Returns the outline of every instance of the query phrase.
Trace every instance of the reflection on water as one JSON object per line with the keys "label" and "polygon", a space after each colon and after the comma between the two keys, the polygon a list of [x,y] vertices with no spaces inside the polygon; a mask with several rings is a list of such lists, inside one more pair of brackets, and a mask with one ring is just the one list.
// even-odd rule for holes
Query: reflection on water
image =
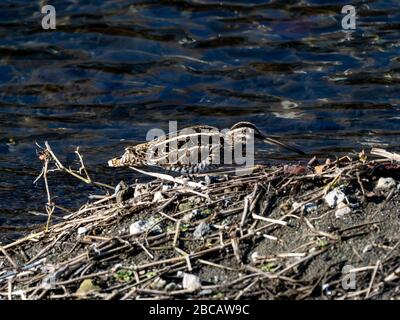
{"label": "reflection on water", "polygon": [[[357,29],[350,34],[341,30],[341,8],[349,1],[238,1],[226,2],[201,0],[183,1],[131,1],[119,0],[97,1],[52,1],[57,11],[57,31],[42,30],[40,9],[43,1],[7,0],[0,3],[0,192],[0,238],[7,241],[45,218],[31,213],[42,212],[46,200],[42,184],[35,186],[31,183],[42,168],[35,155],[34,142],[48,141],[67,163],[74,164],[73,151],[79,145],[93,174],[98,180],[116,184],[120,179],[133,180],[135,176],[127,170],[115,171],[106,167],[105,161],[119,153],[126,144],[144,141],[148,129],[155,127],[167,129],[169,120],[177,120],[180,126],[203,123],[225,128],[241,120],[252,121],[266,132],[278,135],[301,146],[309,153],[324,156],[378,145],[399,148],[400,126],[399,118],[400,54],[400,6],[398,1],[358,1],[351,3],[357,7]],[[84,201],[88,188],[59,174],[49,181],[57,202],[67,207],[76,207]],[[284,159],[287,155],[273,150],[269,158]],[[62,196],[68,193],[68,201]]]}

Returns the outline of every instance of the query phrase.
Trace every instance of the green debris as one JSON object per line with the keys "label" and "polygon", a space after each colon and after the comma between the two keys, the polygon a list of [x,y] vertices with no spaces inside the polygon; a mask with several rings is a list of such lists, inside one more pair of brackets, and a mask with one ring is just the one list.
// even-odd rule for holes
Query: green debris
{"label": "green debris", "polygon": [[324,248],[328,246],[329,242],[325,239],[319,239],[317,240],[317,244],[320,248]]}
{"label": "green debris", "polygon": [[211,209],[208,208],[200,210],[200,214],[206,216],[207,216],[211,215],[213,211]]}
{"label": "green debris", "polygon": [[224,297],[224,293],[220,292],[218,292],[211,297],[214,299],[223,299]]}
{"label": "green debris", "polygon": [[132,280],[134,276],[134,275],[133,271],[125,269],[119,269],[114,275],[114,277],[117,281],[122,282],[128,282]]}
{"label": "green debris", "polygon": [[182,232],[187,232],[190,226],[190,224],[181,224],[180,228]]}
{"label": "green debris", "polygon": [[275,272],[275,270],[280,266],[274,262],[270,262],[266,264],[261,267],[261,270],[265,272]]}
{"label": "green debris", "polygon": [[149,278],[155,277],[157,274],[158,273],[154,271],[150,271],[146,273],[146,277]]}

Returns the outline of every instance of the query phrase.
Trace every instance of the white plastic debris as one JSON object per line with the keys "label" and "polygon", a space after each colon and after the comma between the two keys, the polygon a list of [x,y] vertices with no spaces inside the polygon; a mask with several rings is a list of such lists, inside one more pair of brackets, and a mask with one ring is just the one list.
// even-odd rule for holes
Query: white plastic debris
{"label": "white plastic debris", "polygon": [[164,198],[161,192],[160,191],[156,191],[158,192],[155,192],[153,199],[153,202],[158,202],[164,199]]}
{"label": "white plastic debris", "polygon": [[340,203],[338,206],[338,208],[335,213],[335,217],[337,218],[341,218],[346,215],[350,214],[352,212],[351,208],[343,203]]}
{"label": "white plastic debris", "polygon": [[316,204],[312,202],[310,203],[309,203],[305,205],[305,209],[306,213],[316,212],[318,207],[317,204]]}
{"label": "white plastic debris", "polygon": [[206,222],[201,222],[196,228],[193,234],[194,239],[201,239],[210,229],[210,228],[209,224],[205,223]]}
{"label": "white plastic debris", "polygon": [[396,187],[396,182],[393,178],[387,177],[389,178],[383,178],[383,177],[379,179],[376,186],[376,189],[381,190],[388,191]]}
{"label": "white plastic debris", "polygon": [[201,288],[201,283],[199,277],[196,276],[191,274],[186,273],[185,272],[183,276],[183,280],[182,284],[183,288],[191,291],[195,291]]}
{"label": "white plastic debris", "polygon": [[258,259],[256,259],[260,256],[258,252],[256,251],[252,253],[251,256],[251,260],[253,263],[254,264],[258,262]]}
{"label": "white plastic debris", "polygon": [[86,227],[79,227],[77,231],[78,236],[81,235],[86,234],[88,230]]}
{"label": "white plastic debris", "polygon": [[130,235],[132,235],[136,236],[148,231],[151,227],[153,227],[150,232],[153,233],[162,233],[162,228],[158,225],[154,225],[156,221],[152,219],[150,219],[146,221],[144,220],[140,220],[135,222],[131,224],[129,229]]}
{"label": "white plastic debris", "polygon": [[131,224],[129,229],[130,231],[130,235],[138,235],[145,232],[147,230],[148,224],[144,221],[142,219]]}
{"label": "white plastic debris", "polygon": [[342,188],[338,187],[329,192],[325,197],[325,200],[329,207],[334,208],[338,206],[341,203],[346,201],[348,203],[347,198],[345,194],[342,190]]}

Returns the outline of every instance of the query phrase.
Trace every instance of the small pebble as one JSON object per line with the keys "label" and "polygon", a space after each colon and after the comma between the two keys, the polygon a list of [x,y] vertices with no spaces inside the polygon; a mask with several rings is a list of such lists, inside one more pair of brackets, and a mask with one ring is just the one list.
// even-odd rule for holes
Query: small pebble
{"label": "small pebble", "polygon": [[340,203],[337,210],[336,209],[335,216],[337,218],[341,218],[346,215],[351,213],[352,212],[351,208],[344,204],[345,203]]}
{"label": "small pebble", "polygon": [[177,284],[173,282],[170,282],[172,283],[168,283],[165,287],[165,290],[168,292],[173,291],[177,289]]}
{"label": "small pebble", "polygon": [[201,222],[196,228],[193,234],[194,238],[195,239],[197,240],[202,238],[209,230],[210,232],[210,228],[209,224],[205,223],[206,222]]}
{"label": "small pebble", "polygon": [[88,230],[86,227],[79,227],[77,231],[77,234],[80,235],[86,234]]}
{"label": "small pebble", "polygon": [[348,200],[345,194],[341,189],[342,188],[338,187],[331,191],[325,196],[325,200],[329,207],[334,208],[338,206],[341,203]]}
{"label": "small pebble", "polygon": [[155,192],[153,199],[153,202],[158,202],[164,200],[164,198],[161,192],[160,191],[156,191],[158,192]]}
{"label": "small pebble", "polygon": [[386,191],[388,191],[396,187],[396,182],[393,178],[387,177],[389,178],[380,178],[377,183],[376,188],[376,189]]}
{"label": "small pebble", "polygon": [[201,290],[199,293],[199,295],[208,295],[212,294],[213,291],[210,289],[203,289],[205,290]]}
{"label": "small pebble", "polygon": [[100,287],[94,284],[92,279],[86,279],[85,278],[76,292],[76,293],[81,294],[86,294],[92,291],[99,291],[100,289]]}
{"label": "small pebble", "polygon": [[[137,221],[131,224],[129,228],[130,235],[132,235],[136,236],[148,231],[155,223],[156,221],[151,219],[151,220],[146,221],[142,220]],[[162,229],[159,225],[155,225],[151,230],[150,232],[152,233],[156,233],[157,234],[162,233]]]}
{"label": "small pebble", "polygon": [[199,277],[196,276],[191,274],[185,273],[184,272],[182,284],[183,288],[191,291],[195,291],[201,288],[201,283]]}
{"label": "small pebble", "polygon": [[256,259],[260,256],[258,252],[253,252],[251,255],[251,260],[253,263],[254,264],[258,262],[258,259]]}

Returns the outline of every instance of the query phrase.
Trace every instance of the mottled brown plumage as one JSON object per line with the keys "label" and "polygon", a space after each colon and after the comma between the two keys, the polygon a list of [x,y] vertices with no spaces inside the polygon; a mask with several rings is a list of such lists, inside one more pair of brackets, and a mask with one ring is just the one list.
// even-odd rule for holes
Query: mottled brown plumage
{"label": "mottled brown plumage", "polygon": [[240,143],[243,151],[251,138],[260,139],[268,143],[272,143],[304,155],[302,151],[287,145],[273,138],[265,136],[255,125],[249,122],[239,122],[226,132],[221,132],[217,128],[210,126],[195,126],[186,128],[174,133],[160,137],[152,141],[126,148],[124,154],[120,157],[115,158],[108,161],[109,166],[113,167],[130,166],[157,166],[167,170],[177,171],[181,173],[193,173],[205,171],[225,163],[225,149],[232,151]]}

